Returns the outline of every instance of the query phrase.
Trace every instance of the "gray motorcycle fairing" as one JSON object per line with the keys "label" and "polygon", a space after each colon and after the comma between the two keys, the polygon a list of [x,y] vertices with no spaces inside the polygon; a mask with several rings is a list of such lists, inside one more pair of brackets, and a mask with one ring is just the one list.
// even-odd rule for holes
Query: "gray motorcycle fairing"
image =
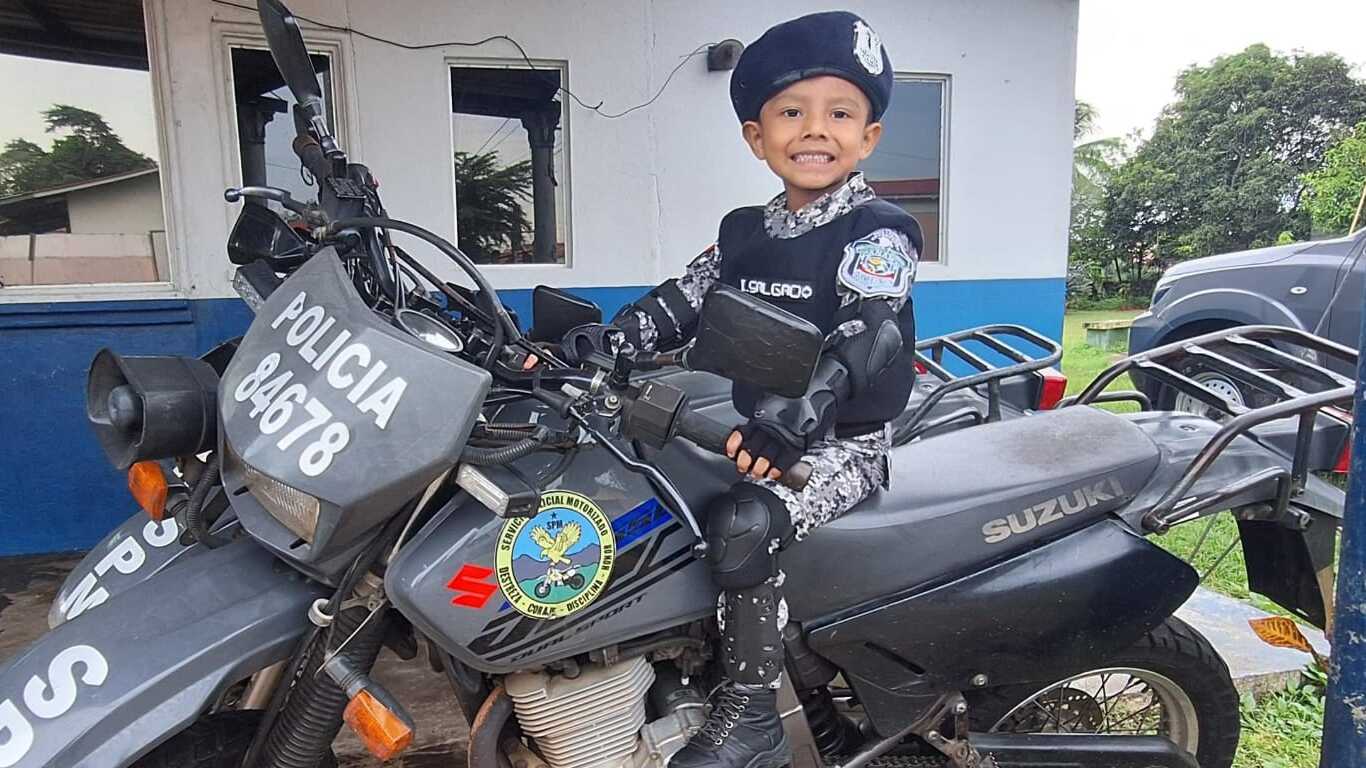
{"label": "gray motorcycle fairing", "polygon": [[[132,588],[153,575],[182,560],[207,550],[196,542],[182,543],[183,527],[172,517],[160,523],[151,520],[141,510],[127,519],[90,550],[82,560],[68,575],[49,609],[48,626],[54,628],[105,603],[110,597]],[[226,532],[238,526],[229,509],[213,526],[215,532]]]}
{"label": "gray motorcycle fairing", "polygon": [[323,588],[307,580],[250,540],[240,539],[217,549],[208,550],[164,569],[123,592],[111,595],[100,609],[61,624],[0,669],[0,768],[122,768],[194,721],[232,684],[289,655],[307,625],[306,612],[311,601],[323,595]]}

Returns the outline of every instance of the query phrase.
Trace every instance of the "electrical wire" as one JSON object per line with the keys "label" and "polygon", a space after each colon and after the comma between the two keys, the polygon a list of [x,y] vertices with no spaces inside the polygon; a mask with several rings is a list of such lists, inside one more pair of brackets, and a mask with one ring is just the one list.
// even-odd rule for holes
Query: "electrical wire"
{"label": "electrical wire", "polygon": [[[474,41],[452,41],[418,44],[405,43],[389,39],[347,26],[330,24],[297,14],[293,14],[296,19],[326,30],[342,32],[405,50],[416,51],[447,47],[476,47],[500,40],[511,43],[532,72],[542,72],[544,68],[537,67],[519,42],[508,35],[493,35]],[[708,41],[684,56],[668,75],[664,82],[650,99],[616,113],[605,112],[601,109],[605,101],[601,100],[595,105],[589,104],[556,80],[546,79],[547,83],[552,85],[582,107],[606,119],[618,119],[651,105],[661,97],[677,72],[690,60],[716,43]],[[216,4],[257,13],[258,8],[229,0],[210,0]]]}

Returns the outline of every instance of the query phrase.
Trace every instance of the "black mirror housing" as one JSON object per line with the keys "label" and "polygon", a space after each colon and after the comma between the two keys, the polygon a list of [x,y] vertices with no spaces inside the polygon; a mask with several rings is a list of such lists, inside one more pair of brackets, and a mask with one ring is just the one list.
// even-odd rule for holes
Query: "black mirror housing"
{"label": "black mirror housing", "polygon": [[303,264],[308,255],[308,241],[268,207],[248,201],[243,207],[230,235],[227,247],[230,262],[242,266],[264,259],[276,272],[287,272]]}
{"label": "black mirror housing", "polygon": [[718,286],[710,291],[703,303],[694,345],[686,357],[691,369],[711,372],[780,396],[792,398],[804,396],[808,388],[824,343],[824,335],[812,323],[767,302],[726,286]]}
{"label": "black mirror housing", "polygon": [[278,69],[300,106],[309,112],[311,116],[321,118],[325,117],[321,89],[296,19],[280,0],[258,0],[258,11],[270,51]]}
{"label": "black mirror housing", "polygon": [[538,342],[557,342],[570,330],[581,325],[602,322],[602,310],[592,302],[573,295],[559,289],[539,284],[533,291],[533,326],[529,334],[530,340]]}

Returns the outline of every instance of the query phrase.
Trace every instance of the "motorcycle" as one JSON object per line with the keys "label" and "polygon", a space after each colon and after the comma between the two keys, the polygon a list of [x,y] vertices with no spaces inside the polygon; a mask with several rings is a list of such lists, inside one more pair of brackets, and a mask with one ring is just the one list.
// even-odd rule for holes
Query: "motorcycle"
{"label": "motorcycle", "polygon": [[[369,675],[381,647],[439,666],[470,725],[469,766],[662,768],[700,724],[716,676],[714,597],[697,509],[735,479],[722,447],[736,419],[713,374],[795,397],[804,391],[824,340],[816,328],[742,293],[718,288],[705,299],[695,343],[683,353],[619,352],[574,368],[521,332],[476,266],[448,241],[385,212],[369,169],[349,161],[326,129],[315,77],[292,15],[276,0],[257,2],[273,57],[297,99],[295,151],[320,186],[316,207],[263,186],[229,190],[228,201],[247,200],[228,244],[239,290],[257,313],[248,333],[203,358],[96,356],[86,405],[97,436],[151,518],[103,551],[50,632],[0,670],[0,766],[326,766],[343,723],[381,760],[403,753],[415,727],[400,698]],[[1226,666],[1203,636],[1171,616],[1196,587],[1197,573],[1145,537],[1226,508],[1236,510],[1255,589],[1321,626],[1330,611],[1324,588],[1343,494],[1311,473],[1334,465],[1353,386],[1318,360],[1355,361],[1355,351],[1298,331],[1252,326],[1186,340],[1117,362],[1069,403],[1015,419],[991,417],[1003,393],[987,381],[987,417],[952,417],[932,431],[910,416],[891,457],[894,485],[783,553],[790,605],[782,710],[797,766],[1229,766],[1238,740],[1238,702]],[[1118,415],[1092,407],[1112,380],[1132,369],[1164,380],[1224,417],[1160,412]],[[1277,396],[1257,410],[1232,403],[1168,365],[1174,356],[1195,357]],[[553,339],[593,314],[572,296],[538,290],[534,336]],[[393,241],[398,233],[420,239],[449,259],[476,289],[455,287]],[[310,225],[306,237],[256,201],[275,201]],[[148,554],[186,536],[195,545],[151,566]],[[1259,431],[1288,419],[1296,424],[1289,441]],[[798,464],[783,481],[800,488],[810,468]],[[546,364],[521,370],[531,352]]]}

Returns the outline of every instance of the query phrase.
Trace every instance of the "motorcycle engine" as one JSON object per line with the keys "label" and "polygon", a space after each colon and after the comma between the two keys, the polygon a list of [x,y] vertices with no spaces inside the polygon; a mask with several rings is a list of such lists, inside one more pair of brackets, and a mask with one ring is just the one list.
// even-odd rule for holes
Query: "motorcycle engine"
{"label": "motorcycle engine", "polygon": [[[522,731],[535,740],[536,749],[549,768],[662,768],[704,721],[700,695],[666,676],[657,681],[653,666],[642,656],[607,665],[587,665],[574,677],[543,672],[510,674],[504,681]],[[656,719],[647,722],[647,693],[653,702]]]}

